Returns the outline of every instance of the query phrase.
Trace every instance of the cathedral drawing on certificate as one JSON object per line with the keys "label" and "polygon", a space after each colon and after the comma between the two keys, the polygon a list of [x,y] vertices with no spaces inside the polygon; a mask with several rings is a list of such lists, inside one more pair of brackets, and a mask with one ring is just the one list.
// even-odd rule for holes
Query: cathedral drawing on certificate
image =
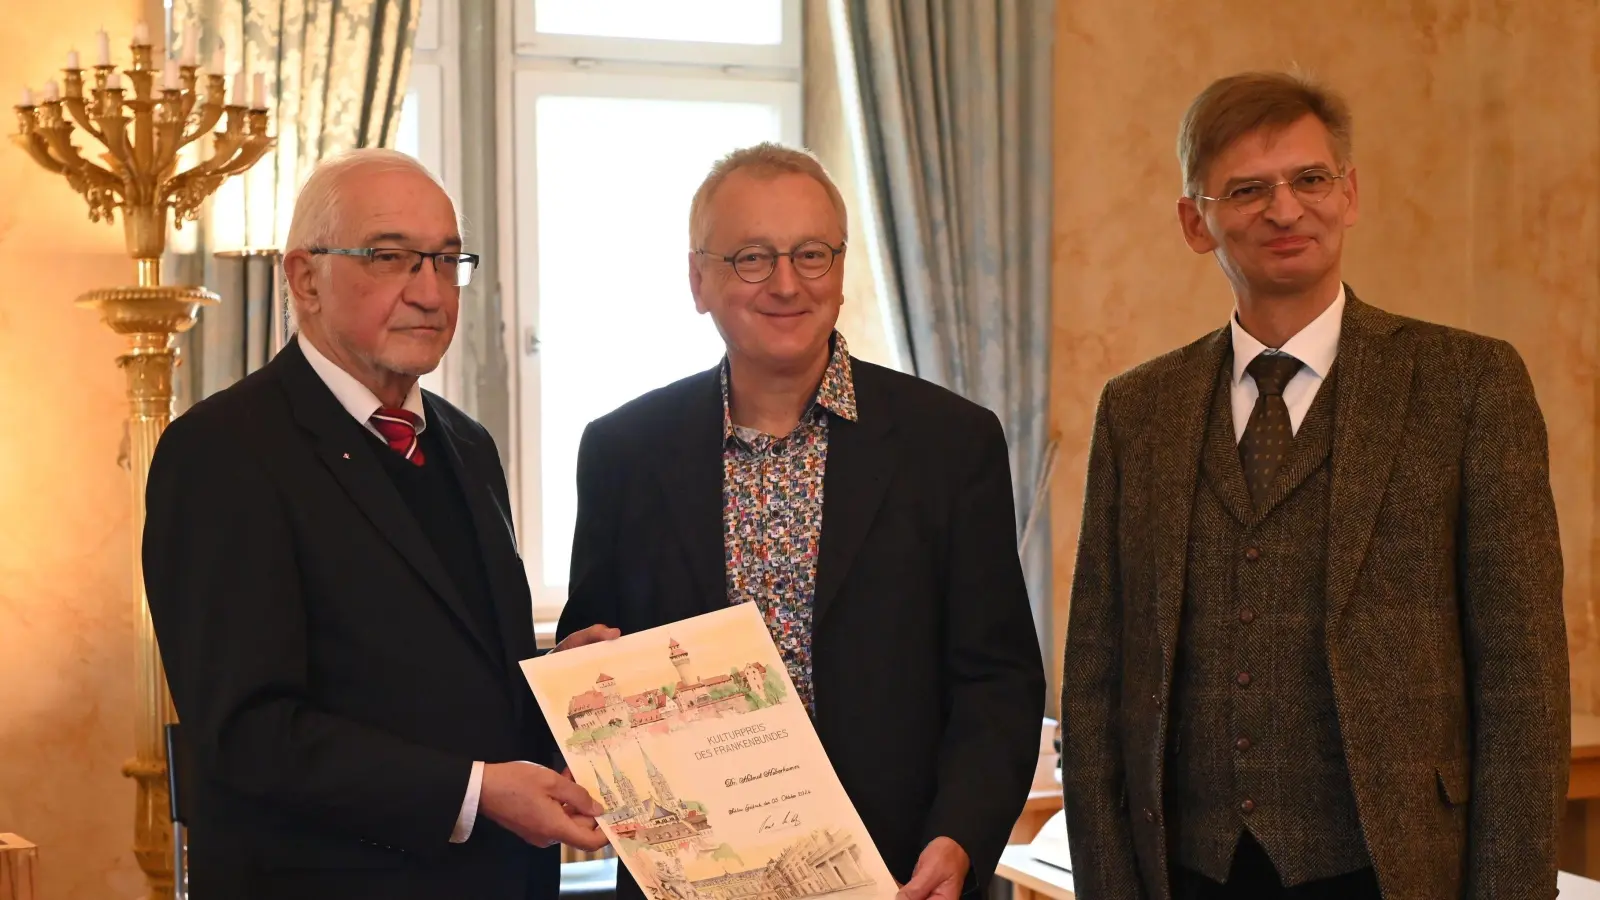
{"label": "cathedral drawing on certificate", "polygon": [[643,761],[650,788],[650,794],[641,795],[626,772],[618,764],[609,749],[604,752],[611,768],[610,784],[596,766],[594,773],[601,801],[606,809],[603,819],[620,839],[634,841],[661,852],[676,853],[714,850],[713,835],[705,807],[696,801],[679,799],[666,778],[640,746],[637,751]]}
{"label": "cathedral drawing on certificate", "polygon": [[613,677],[601,671],[590,689],[570,697],[566,717],[574,733],[566,740],[567,750],[593,755],[635,732],[666,733],[691,722],[751,712],[785,702],[787,691],[783,678],[764,663],[753,661],[729,668],[727,672],[706,676],[696,675],[689,651],[674,639],[669,641],[661,671],[664,681],[648,686],[631,684],[632,692],[624,694]]}

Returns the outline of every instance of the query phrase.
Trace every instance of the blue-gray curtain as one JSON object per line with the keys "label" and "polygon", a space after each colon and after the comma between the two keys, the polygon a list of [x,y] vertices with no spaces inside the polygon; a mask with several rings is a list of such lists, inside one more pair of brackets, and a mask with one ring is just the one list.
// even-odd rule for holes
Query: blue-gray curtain
{"label": "blue-gray curtain", "polygon": [[[197,224],[198,240],[192,252],[169,254],[172,270],[183,283],[204,283],[220,294],[224,304],[201,311],[197,326],[184,337],[185,364],[177,385],[183,407],[233,383],[269,360],[282,345],[284,297],[272,273],[299,187],[320,159],[352,148],[393,146],[397,136],[422,0],[170,0],[169,43],[197,41],[201,60],[209,60],[218,39],[225,43],[231,66],[264,75],[275,149],[242,176],[242,198],[224,211],[215,201]],[[225,234],[251,251],[213,257],[219,235]]]}
{"label": "blue-gray curtain", "polygon": [[884,232],[887,280],[899,293],[886,301],[898,307],[903,344],[917,374],[992,409],[1001,419],[1010,445],[1019,537],[1041,648],[1054,681],[1047,484],[1056,451],[1048,431],[1052,130],[1051,96],[1054,0],[848,0],[849,23],[866,136],[866,155]]}

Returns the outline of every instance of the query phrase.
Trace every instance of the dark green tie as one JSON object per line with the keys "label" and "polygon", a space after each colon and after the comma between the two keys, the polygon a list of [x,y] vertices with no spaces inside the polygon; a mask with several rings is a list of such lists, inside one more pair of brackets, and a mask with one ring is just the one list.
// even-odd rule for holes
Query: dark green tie
{"label": "dark green tie", "polygon": [[1292,446],[1293,430],[1288,409],[1282,395],[1285,386],[1304,364],[1289,354],[1262,353],[1249,363],[1246,370],[1258,388],[1258,397],[1239,444],[1240,457],[1243,471],[1253,502],[1259,505],[1265,498],[1278,468],[1287,456]]}

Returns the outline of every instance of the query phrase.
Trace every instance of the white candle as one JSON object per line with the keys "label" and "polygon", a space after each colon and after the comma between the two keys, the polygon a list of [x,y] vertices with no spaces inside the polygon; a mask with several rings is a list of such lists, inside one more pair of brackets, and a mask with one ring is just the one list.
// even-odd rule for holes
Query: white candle
{"label": "white candle", "polygon": [[265,96],[265,82],[263,73],[254,73],[252,83],[252,90],[251,107],[255,109],[265,109],[266,105]]}
{"label": "white candle", "polygon": [[79,61],[79,53],[75,50],[70,50],[68,56],[67,69],[72,70],[76,70],[80,68]]}
{"label": "white candle", "polygon": [[97,64],[103,66],[110,65],[110,60],[109,37],[105,29],[100,29],[97,34],[98,49]]}
{"label": "white candle", "polygon": [[107,90],[121,90],[122,86],[121,87],[120,73],[112,72],[107,79],[106,86]]}
{"label": "white candle", "polygon": [[165,60],[163,68],[163,89],[176,91],[180,89],[178,63],[174,60],[169,58]]}
{"label": "white candle", "polygon": [[245,74],[242,68],[234,77],[233,81],[229,105],[241,107],[245,105]]}
{"label": "white candle", "polygon": [[148,26],[142,19],[135,24],[133,36],[133,43],[137,45],[149,45],[149,31]]}
{"label": "white candle", "polygon": [[24,87],[22,90],[22,95],[21,106],[26,107],[30,107],[34,105],[32,92],[30,88]]}
{"label": "white candle", "polygon": [[181,60],[181,64],[185,66],[197,66],[198,41],[192,30],[189,35],[184,39]]}
{"label": "white candle", "polygon": [[59,95],[57,82],[53,81],[46,82],[44,92],[44,98],[46,102],[55,102],[59,100]]}
{"label": "white candle", "polygon": [[226,64],[226,57],[223,45],[219,42],[213,53],[210,68],[211,73],[220,75],[225,74]]}

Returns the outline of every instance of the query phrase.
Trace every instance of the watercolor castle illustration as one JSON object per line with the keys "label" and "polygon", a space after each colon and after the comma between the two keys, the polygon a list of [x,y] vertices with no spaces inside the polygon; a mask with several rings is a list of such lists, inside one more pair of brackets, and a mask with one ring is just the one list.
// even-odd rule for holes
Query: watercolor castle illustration
{"label": "watercolor castle illustration", "polygon": [[569,750],[592,754],[633,732],[666,733],[691,722],[750,712],[783,702],[788,691],[781,677],[761,662],[748,662],[730,669],[727,673],[701,677],[695,676],[689,651],[673,638],[667,646],[667,661],[673,674],[667,682],[624,695],[613,678],[601,671],[591,689],[570,697],[566,718],[574,733],[565,741]]}

